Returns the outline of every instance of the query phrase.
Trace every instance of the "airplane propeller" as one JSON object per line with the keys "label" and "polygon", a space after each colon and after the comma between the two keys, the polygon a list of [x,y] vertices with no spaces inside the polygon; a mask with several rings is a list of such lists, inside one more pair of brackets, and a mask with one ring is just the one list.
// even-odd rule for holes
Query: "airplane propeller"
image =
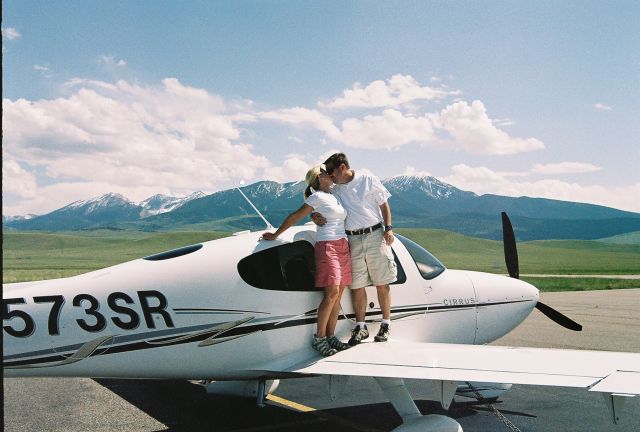
{"label": "airplane propeller", "polygon": [[[503,242],[506,266],[509,274],[511,278],[519,279],[519,264],[515,237],[512,225],[506,213],[502,211]],[[543,303],[538,301],[535,307],[546,316],[558,324],[568,329],[575,331],[582,331],[582,326],[558,311]]]}

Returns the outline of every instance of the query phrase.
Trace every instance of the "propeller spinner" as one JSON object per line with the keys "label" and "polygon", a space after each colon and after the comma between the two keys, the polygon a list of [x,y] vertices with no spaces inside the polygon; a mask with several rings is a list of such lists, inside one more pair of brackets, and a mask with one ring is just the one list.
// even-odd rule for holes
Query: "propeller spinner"
{"label": "propeller spinner", "polygon": [[[502,211],[503,241],[505,260],[509,275],[513,278],[519,279],[519,264],[515,237],[512,225],[506,213]],[[582,331],[582,326],[558,311],[539,301],[535,307],[546,316],[558,324],[568,329],[575,331]]]}

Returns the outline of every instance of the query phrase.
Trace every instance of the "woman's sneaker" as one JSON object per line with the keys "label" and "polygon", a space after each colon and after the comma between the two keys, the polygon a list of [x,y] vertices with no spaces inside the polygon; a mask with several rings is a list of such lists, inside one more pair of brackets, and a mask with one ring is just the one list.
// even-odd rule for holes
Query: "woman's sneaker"
{"label": "woman's sneaker", "polygon": [[348,340],[348,345],[353,346],[357,345],[358,344],[363,340],[368,338],[369,334],[368,329],[366,325],[362,329],[359,325],[355,325],[357,326],[352,330],[352,335],[349,341]]}
{"label": "woman's sneaker", "polygon": [[338,351],[342,351],[347,349],[350,347],[348,344],[341,341],[334,335],[332,335],[327,338],[327,339],[329,346],[337,350]]}
{"label": "woman's sneaker", "polygon": [[317,351],[323,356],[330,356],[336,354],[337,350],[331,347],[328,342],[327,337],[320,338],[314,335],[312,343],[312,347]]}

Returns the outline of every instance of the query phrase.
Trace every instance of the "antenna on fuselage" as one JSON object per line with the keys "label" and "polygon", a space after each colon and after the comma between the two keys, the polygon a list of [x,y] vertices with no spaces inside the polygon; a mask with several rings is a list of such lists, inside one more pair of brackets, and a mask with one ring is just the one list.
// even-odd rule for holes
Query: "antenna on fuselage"
{"label": "antenna on fuselage", "polygon": [[[274,229],[274,228],[271,224],[262,214],[242,191],[239,186],[236,186],[236,188],[251,206],[260,217],[265,223],[266,225],[266,229]],[[240,185],[244,185],[244,181],[240,181]]]}

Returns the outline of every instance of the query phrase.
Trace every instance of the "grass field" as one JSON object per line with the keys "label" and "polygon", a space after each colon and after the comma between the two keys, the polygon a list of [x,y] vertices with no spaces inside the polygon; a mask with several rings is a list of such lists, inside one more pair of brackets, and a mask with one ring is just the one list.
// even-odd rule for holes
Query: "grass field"
{"label": "grass field", "polygon": [[535,286],[540,290],[546,292],[571,291],[611,290],[617,289],[640,288],[640,279],[623,279],[576,277],[569,278],[555,277],[532,277],[526,276],[521,278]]}
{"label": "grass field", "polygon": [[[577,274],[581,275],[598,274],[640,274],[640,245],[602,243],[597,241],[570,240],[566,241],[541,241],[521,242],[517,244],[520,268],[522,274]],[[410,238],[423,246],[436,256],[449,268],[464,269],[506,274],[506,269],[502,242],[469,237],[448,231],[425,229],[398,229],[397,232]]]}
{"label": "grass field", "polygon": [[[228,236],[229,233],[208,231],[155,233],[128,231],[108,231],[104,230],[60,233],[22,232],[4,232],[3,237],[3,283],[67,277],[102,268],[178,247]],[[640,274],[640,244],[615,244],[592,241],[535,241],[518,244],[520,271],[524,274],[570,274],[579,275],[602,274],[615,274],[619,275]],[[468,237],[447,231],[426,229],[397,229],[398,233],[406,236],[422,245],[439,258],[448,268],[465,269],[506,274],[502,242]],[[525,277],[542,291],[628,288],[640,286],[640,281],[613,279],[575,278],[543,278]]]}

